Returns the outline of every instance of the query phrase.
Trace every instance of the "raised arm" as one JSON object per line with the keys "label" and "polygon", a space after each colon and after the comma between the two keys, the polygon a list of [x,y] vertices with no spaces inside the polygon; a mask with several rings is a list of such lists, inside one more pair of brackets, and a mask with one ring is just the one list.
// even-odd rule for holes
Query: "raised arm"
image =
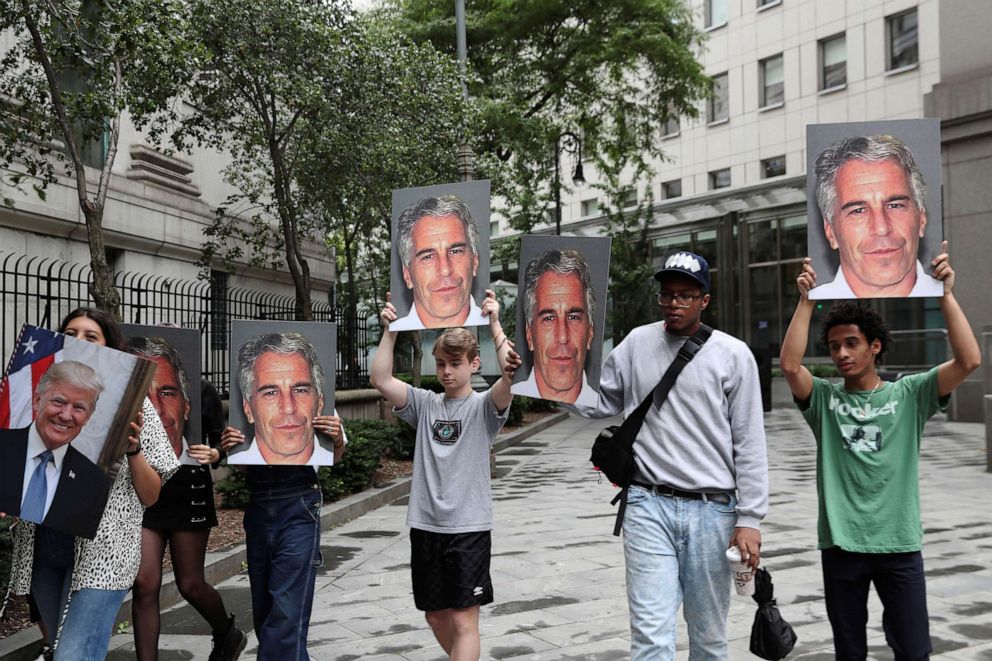
{"label": "raised arm", "polygon": [[510,391],[510,386],[515,372],[522,362],[520,356],[514,351],[511,350],[507,352],[505,363],[501,361],[502,369],[502,373],[500,378],[492,388],[491,395],[493,403],[497,410],[501,413],[511,404],[513,396]]}
{"label": "raised arm", "polygon": [[521,358],[513,349],[512,343],[507,337],[501,326],[499,319],[499,305],[492,290],[486,290],[486,297],[481,307],[482,314],[488,316],[490,324],[490,329],[501,371],[501,377],[493,387],[491,393],[494,405],[501,414],[512,402],[510,387],[514,373],[522,362]]}
{"label": "raised arm", "polygon": [[798,304],[783,341],[780,357],[780,368],[788,383],[792,393],[798,400],[807,401],[812,393],[813,381],[812,375],[802,363],[807,348],[809,328],[814,304],[808,297],[808,291],[816,285],[816,275],[810,264],[811,259],[807,257],[803,261],[802,270],[796,280],[800,296]]}
{"label": "raised arm", "polygon": [[981,365],[981,351],[970,324],[954,295],[955,273],[949,264],[946,240],[942,244],[942,252],[933,260],[934,276],[944,282],[944,295],[941,300],[941,306],[948,332],[948,338],[952,354],[952,358],[938,367],[938,392],[940,397],[947,397],[972,372]]}
{"label": "raised arm", "polygon": [[508,363],[508,357],[511,351],[514,347],[512,341],[509,340],[505,332],[502,328],[499,317],[499,304],[496,299],[494,290],[486,290],[486,296],[481,307],[481,311],[483,315],[488,317],[489,321],[490,329],[501,371],[503,371]]}
{"label": "raised arm", "polygon": [[393,353],[397,332],[388,330],[389,324],[397,319],[396,309],[391,302],[389,293],[387,293],[387,302],[380,314],[383,331],[379,346],[373,360],[370,372],[370,382],[395,408],[400,409],[405,407],[407,402],[407,384],[393,376]]}

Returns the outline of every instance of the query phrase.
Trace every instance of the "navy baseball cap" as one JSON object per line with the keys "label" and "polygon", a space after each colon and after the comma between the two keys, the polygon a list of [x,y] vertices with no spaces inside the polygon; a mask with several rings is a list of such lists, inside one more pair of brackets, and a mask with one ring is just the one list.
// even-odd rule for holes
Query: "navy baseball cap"
{"label": "navy baseball cap", "polygon": [[655,273],[654,278],[660,282],[669,274],[679,274],[687,276],[697,281],[705,292],[710,292],[710,274],[707,260],[701,256],[687,251],[680,251],[671,255],[666,258],[663,268]]}

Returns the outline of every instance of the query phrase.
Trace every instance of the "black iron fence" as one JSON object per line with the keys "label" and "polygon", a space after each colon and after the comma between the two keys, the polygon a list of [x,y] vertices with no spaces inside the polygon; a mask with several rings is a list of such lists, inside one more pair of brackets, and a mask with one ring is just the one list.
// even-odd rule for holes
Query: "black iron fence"
{"label": "black iron fence", "polygon": [[[123,322],[144,324],[171,323],[200,330],[202,338],[202,372],[226,397],[229,391],[229,353],[231,321],[235,319],[294,320],[295,300],[290,296],[241,288],[229,288],[223,275],[213,280],[185,280],[147,273],[122,272],[115,275],[115,284],[121,295]],[[88,292],[91,275],[89,266],[52,259],[0,252],[0,295],[3,301],[0,334],[4,358],[9,356],[21,326],[26,323],[49,328],[55,327],[65,314],[78,307],[93,304]],[[365,316],[352,310],[314,301],[314,321],[336,322],[337,326],[337,355],[336,388],[343,389],[366,387],[368,383],[368,330]]]}

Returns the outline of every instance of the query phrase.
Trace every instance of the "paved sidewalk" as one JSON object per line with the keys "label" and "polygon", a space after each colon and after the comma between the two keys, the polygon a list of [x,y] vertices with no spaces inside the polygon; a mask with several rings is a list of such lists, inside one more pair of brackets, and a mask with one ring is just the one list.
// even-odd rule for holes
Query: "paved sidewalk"
{"label": "paved sidewalk", "polygon": [[[605,423],[572,417],[497,455],[497,464],[503,476],[494,481],[495,516],[493,577],[497,601],[482,611],[483,659],[624,659],[630,657],[621,541],[611,535],[614,510],[608,504],[614,489],[598,482],[587,461],[592,438]],[[992,493],[992,475],[984,473],[984,426],[933,421],[928,425],[921,468],[929,601],[935,658],[950,660],[992,659],[992,521],[987,500]],[[409,544],[403,499],[323,534],[324,568],[319,572],[310,637],[310,655],[320,660],[391,659],[427,660],[444,658],[411,598],[409,572]],[[833,660],[829,628],[823,607],[818,554],[815,550],[815,455],[811,436],[797,411],[780,409],[766,416],[772,484],[771,512],[764,525],[763,564],[773,573],[780,609],[796,629],[800,641],[790,658]],[[162,661],[207,658],[211,641],[205,624],[188,605],[180,604],[163,614]],[[747,650],[754,602],[734,596],[730,617],[731,659],[755,659]],[[236,610],[241,625],[250,625],[250,603],[246,573],[219,584],[226,602]],[[872,659],[892,659],[884,641],[879,604],[872,596],[869,630]],[[131,635],[115,635],[109,660],[133,659]],[[687,658],[685,630],[680,626],[679,659]],[[252,634],[244,658],[253,658],[257,642]]]}

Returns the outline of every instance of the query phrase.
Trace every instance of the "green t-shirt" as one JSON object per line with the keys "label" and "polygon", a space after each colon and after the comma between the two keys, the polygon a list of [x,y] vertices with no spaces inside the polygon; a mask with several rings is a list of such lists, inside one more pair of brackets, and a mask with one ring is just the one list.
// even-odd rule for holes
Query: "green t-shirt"
{"label": "green t-shirt", "polygon": [[946,407],[948,398],[938,400],[937,367],[927,372],[904,377],[894,382],[884,382],[872,393],[865,391],[847,392],[843,386],[815,377],[809,405],[801,412],[815,434],[817,445],[818,549],[838,547],[851,552],[882,553],[917,551],[922,547],[919,489],[919,450],[925,422],[935,413]]}

